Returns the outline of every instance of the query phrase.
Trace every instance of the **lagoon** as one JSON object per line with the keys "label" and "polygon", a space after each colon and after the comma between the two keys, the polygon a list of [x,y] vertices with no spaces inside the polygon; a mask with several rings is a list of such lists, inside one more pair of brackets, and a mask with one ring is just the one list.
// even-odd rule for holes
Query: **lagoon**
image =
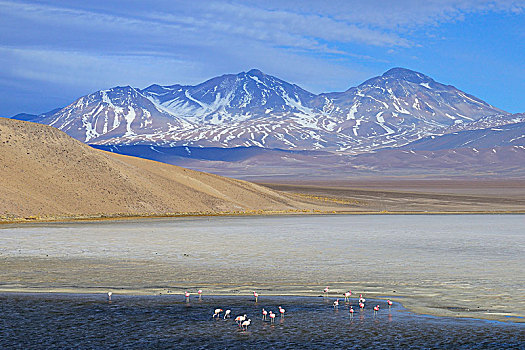
{"label": "lagoon", "polygon": [[[389,309],[384,301],[368,300],[367,304],[380,304],[381,310],[375,315],[370,306],[358,311],[355,297],[351,302],[356,311],[352,318],[348,311],[350,304],[342,303],[336,311],[331,306],[331,301],[321,297],[289,297],[268,296],[260,299],[256,305],[253,298],[239,296],[204,296],[201,300],[194,296],[187,304],[182,297],[173,295],[151,296],[115,296],[111,302],[106,301],[103,295],[85,294],[0,294],[0,348],[70,348],[81,349],[136,348],[217,349],[234,348],[248,349],[261,348],[300,349],[369,348],[392,349],[450,348],[459,349],[517,349],[523,346],[525,339],[525,324],[426,316],[409,313],[396,303]],[[284,318],[277,316],[274,324],[262,320],[261,309],[276,311],[281,304],[287,310]],[[251,324],[246,331],[240,330],[233,320],[234,316],[246,313],[251,320]],[[233,317],[229,319],[212,318],[213,311],[216,307],[231,309]]]}
{"label": "lagoon", "polygon": [[208,294],[248,295],[255,289],[262,295],[320,296],[323,288],[329,286],[333,297],[341,296],[346,289],[373,298],[390,298],[401,303],[411,311],[439,316],[456,316],[522,322],[525,315],[525,215],[296,215],[292,216],[213,217],[6,225],[0,226],[0,262],[2,269],[0,290],[17,292],[32,291],[46,292],[103,293],[108,290],[122,294],[175,294],[202,289]]}

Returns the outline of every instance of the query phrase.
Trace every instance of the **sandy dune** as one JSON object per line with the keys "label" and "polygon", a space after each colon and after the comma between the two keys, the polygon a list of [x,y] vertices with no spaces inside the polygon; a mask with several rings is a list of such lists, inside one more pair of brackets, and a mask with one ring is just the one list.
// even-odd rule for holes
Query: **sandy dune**
{"label": "sandy dune", "polygon": [[260,210],[273,211],[289,211],[316,208],[320,206],[267,188],[250,183],[147,160],[108,153],[94,149],[72,138],[52,127],[26,122],[0,118],[0,220],[8,220],[19,217],[45,218],[53,217],[141,215],[164,215],[168,213],[205,213]]}

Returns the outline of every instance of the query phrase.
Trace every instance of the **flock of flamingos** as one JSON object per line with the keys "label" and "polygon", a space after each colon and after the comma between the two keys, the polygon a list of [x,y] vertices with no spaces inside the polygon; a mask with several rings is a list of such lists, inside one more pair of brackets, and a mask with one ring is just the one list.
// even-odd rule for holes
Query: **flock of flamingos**
{"label": "flock of flamingos", "polygon": [[[248,327],[251,323],[251,319],[248,318],[246,314],[237,316],[234,320],[243,331],[246,331]],[[271,323],[275,323],[276,314],[272,310],[268,311],[263,308],[262,311],[262,321],[268,321],[268,317]],[[215,309],[212,318],[221,318],[222,313],[225,320],[231,317],[231,310],[224,310],[220,308]],[[361,294],[358,300],[360,310],[364,309],[366,300]],[[345,302],[349,302],[352,292],[348,291],[343,294]],[[278,308],[281,319],[284,319],[285,315],[285,309],[280,306]],[[333,308],[338,310],[339,304],[339,299],[336,299],[333,303]],[[323,291],[323,296],[328,298],[329,287],[326,287]],[[254,290],[253,295],[257,304],[259,294]],[[379,305],[373,306],[374,316],[379,310]],[[189,302],[190,293],[186,291],[185,294],[186,302]],[[352,306],[349,307],[350,317],[353,317],[354,310]],[[108,292],[108,301],[111,301],[113,292]],[[388,308],[392,307],[392,302],[387,299]],[[202,290],[198,290],[199,300],[202,296]]]}

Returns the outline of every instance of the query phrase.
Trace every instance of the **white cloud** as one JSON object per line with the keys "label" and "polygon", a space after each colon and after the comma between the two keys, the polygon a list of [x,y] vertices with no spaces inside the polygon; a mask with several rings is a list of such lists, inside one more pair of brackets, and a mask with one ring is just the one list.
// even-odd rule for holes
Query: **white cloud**
{"label": "white cloud", "polygon": [[[408,35],[407,30],[422,25],[434,25],[442,22],[460,20],[467,13],[493,11],[522,12],[525,7],[524,1],[502,0],[414,0],[392,1],[375,0],[361,1],[310,1],[273,1],[263,7],[259,1],[169,2],[155,2],[145,8],[134,8],[134,2],[106,2],[89,1],[93,9],[77,8],[40,3],[0,1],[1,16],[5,25],[0,24],[2,31],[8,32],[13,24],[22,22],[26,26],[20,30],[32,34],[20,41],[36,45],[39,38],[48,39],[46,45],[109,51],[133,47],[134,43],[142,49],[160,48],[184,51],[186,47],[194,48],[241,43],[248,47],[253,40],[281,50],[300,49],[315,53],[336,53],[366,56],[359,52],[348,52],[348,44],[393,48],[400,48],[420,45]],[[57,40],[53,41],[45,33],[57,33]],[[3,45],[10,44],[7,37]]]}
{"label": "white cloud", "polygon": [[154,82],[164,84],[181,83],[194,84],[216,75],[255,67],[316,92],[344,89],[376,73],[369,65],[384,66],[385,60],[402,52],[407,57],[414,55],[424,36],[413,35],[422,28],[459,20],[473,13],[501,12],[522,14],[525,7],[524,1],[500,0],[427,0],[307,1],[258,0],[236,1],[232,0],[206,1],[116,1],[94,0],[79,3],[48,1],[31,2],[0,0],[0,32],[8,34],[0,36],[0,75],[42,83],[98,89],[121,84],[142,87]]}
{"label": "white cloud", "polygon": [[139,87],[144,87],[154,82],[171,83],[180,76],[187,76],[187,72],[200,70],[193,63],[160,54],[147,52],[141,53],[133,53],[121,55],[102,55],[71,51],[62,51],[31,48],[20,48],[0,47],[0,54],[2,65],[1,69],[6,75],[18,77],[22,79],[69,86],[87,86],[93,89],[107,88],[116,85],[133,85]]}
{"label": "white cloud", "polygon": [[[434,25],[445,22],[460,20],[468,13],[503,12],[522,13],[525,9],[525,2],[521,0],[402,0],[395,1],[377,0],[338,0],[324,1],[306,0],[301,2],[299,7],[297,2],[276,0],[267,0],[264,5],[269,8],[280,9],[288,11],[301,11],[307,13],[321,13],[328,17],[355,24],[369,26],[373,28],[380,28],[403,32],[402,27],[416,27],[422,25]],[[256,0],[247,1],[254,6],[260,3]]]}

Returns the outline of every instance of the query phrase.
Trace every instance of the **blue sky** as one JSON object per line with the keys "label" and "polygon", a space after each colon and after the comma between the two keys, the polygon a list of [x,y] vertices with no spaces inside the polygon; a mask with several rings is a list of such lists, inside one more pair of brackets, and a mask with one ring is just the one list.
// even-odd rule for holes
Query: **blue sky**
{"label": "blue sky", "polygon": [[525,1],[446,0],[350,1],[139,1],[18,1],[0,0],[0,115],[10,116],[20,112],[40,113],[68,104],[80,96],[117,85],[129,85],[142,88],[154,83],[165,84],[195,84],[217,75],[240,72],[255,68],[298,85],[314,93],[345,90],[398,65],[426,74],[440,82],[453,85],[509,112],[525,112]]}

